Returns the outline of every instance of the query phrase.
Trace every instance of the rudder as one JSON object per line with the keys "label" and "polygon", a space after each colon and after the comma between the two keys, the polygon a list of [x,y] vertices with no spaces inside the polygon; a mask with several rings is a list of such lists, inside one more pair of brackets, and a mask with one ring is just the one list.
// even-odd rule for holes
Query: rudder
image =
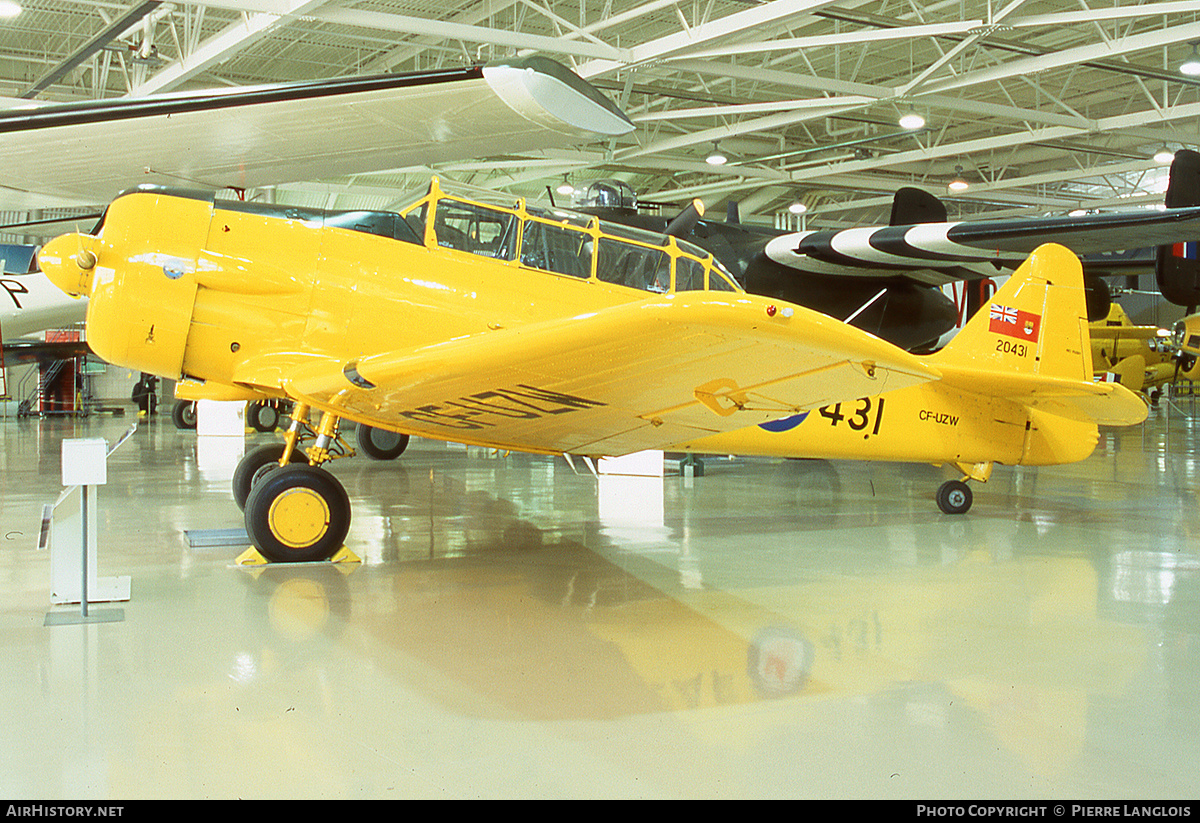
{"label": "rudder", "polygon": [[932,356],[937,365],[969,367],[1013,374],[1027,374],[1092,382],[1092,366],[1082,266],[1077,255],[1059,244],[1046,244],[1036,249],[1008,280],[941,351]]}

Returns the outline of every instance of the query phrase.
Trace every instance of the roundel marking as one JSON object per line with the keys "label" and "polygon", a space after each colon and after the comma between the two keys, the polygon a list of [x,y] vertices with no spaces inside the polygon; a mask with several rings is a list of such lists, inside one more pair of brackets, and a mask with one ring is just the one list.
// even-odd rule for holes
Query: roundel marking
{"label": "roundel marking", "polygon": [[758,426],[767,431],[777,433],[788,431],[800,425],[808,415],[808,411],[799,414],[761,424]]}

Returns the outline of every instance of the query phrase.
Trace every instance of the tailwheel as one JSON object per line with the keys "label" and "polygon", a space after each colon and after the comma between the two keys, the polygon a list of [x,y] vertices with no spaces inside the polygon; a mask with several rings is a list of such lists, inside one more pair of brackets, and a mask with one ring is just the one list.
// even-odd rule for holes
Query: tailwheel
{"label": "tailwheel", "polygon": [[[280,462],[286,449],[286,444],[281,442],[258,447],[245,454],[234,471],[232,482],[232,488],[235,501],[239,508],[244,510],[247,499],[254,485],[266,474],[280,467]],[[288,463],[307,463],[307,458],[301,450],[293,449]]]}
{"label": "tailwheel", "polygon": [[939,487],[937,494],[937,503],[942,512],[953,515],[962,514],[969,510],[973,501],[973,495],[969,486],[961,480],[948,480]]}
{"label": "tailwheel", "polygon": [[348,496],[340,482],[325,470],[310,465],[292,464],[269,472],[254,485],[246,501],[244,516],[246,529],[255,547],[270,562],[311,562],[329,559],[341,548],[350,525],[350,505]]}

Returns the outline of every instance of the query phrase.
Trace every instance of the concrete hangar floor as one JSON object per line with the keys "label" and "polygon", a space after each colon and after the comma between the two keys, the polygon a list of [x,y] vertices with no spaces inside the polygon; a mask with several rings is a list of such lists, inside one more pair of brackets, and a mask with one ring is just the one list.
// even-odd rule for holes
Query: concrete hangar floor
{"label": "concrete hangar floor", "polygon": [[50,552],[35,550],[42,508],[61,494],[60,443],[64,437],[119,438],[130,416],[0,422],[0,690],[0,794],[10,798],[460,798],[493,797],[1193,798],[1200,794],[1200,481],[1189,409],[1163,408],[1141,427],[1105,431],[1095,455],[1078,465],[1039,470],[998,468],[965,517],[942,516],[932,499],[942,471],[924,466],[710,458],[702,476],[607,484],[558,460],[418,441],[394,464],[358,458],[334,462],[356,511],[348,545],[362,563],[244,567],[234,562],[242,548],[194,539],[241,525],[227,485],[232,466],[208,461],[195,433],[178,432],[164,416],[144,424],[108,461],[108,484],[99,488],[99,574],[131,577],[130,600],[90,609],[120,616],[108,622],[47,624],[47,616],[80,609],[50,604]]}

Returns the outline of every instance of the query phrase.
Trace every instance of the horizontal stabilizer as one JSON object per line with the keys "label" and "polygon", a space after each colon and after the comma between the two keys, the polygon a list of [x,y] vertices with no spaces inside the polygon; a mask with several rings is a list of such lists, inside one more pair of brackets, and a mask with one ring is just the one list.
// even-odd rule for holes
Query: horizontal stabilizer
{"label": "horizontal stabilizer", "polygon": [[957,368],[941,365],[942,383],[965,391],[1009,400],[1052,413],[1065,414],[1071,417],[1083,416],[1100,425],[1135,425],[1147,419],[1147,403],[1132,391],[1119,383],[1095,382],[1025,374],[999,374],[992,371],[968,368]]}
{"label": "horizontal stabilizer", "polygon": [[1060,245],[1049,244],[1039,247],[975,315],[946,347],[930,358],[943,374],[943,383],[968,392],[1012,400],[1053,413],[1087,417],[1100,425],[1132,425],[1146,419],[1146,404],[1137,395],[1117,383],[1095,383],[1081,262],[1075,254]]}

